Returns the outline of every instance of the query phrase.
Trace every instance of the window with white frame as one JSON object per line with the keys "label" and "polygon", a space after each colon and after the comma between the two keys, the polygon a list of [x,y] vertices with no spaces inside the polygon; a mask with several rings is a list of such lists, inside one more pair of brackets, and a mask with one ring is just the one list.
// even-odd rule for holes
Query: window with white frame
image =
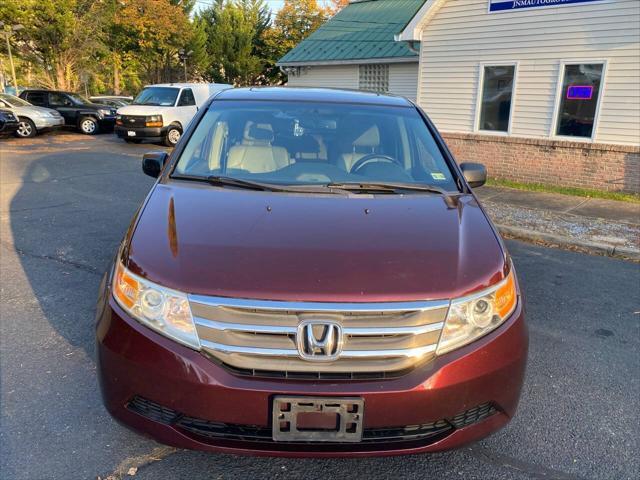
{"label": "window with white frame", "polygon": [[508,65],[485,65],[481,66],[481,74],[479,94],[479,117],[477,120],[477,129],[483,131],[508,133],[510,131],[514,86],[516,71],[516,64]]}
{"label": "window with white frame", "polygon": [[593,139],[604,70],[604,63],[593,63],[570,63],[563,64],[560,70],[560,76],[561,85],[555,118],[555,135]]}
{"label": "window with white frame", "polygon": [[359,70],[359,89],[373,92],[386,93],[389,91],[389,64],[367,64],[365,65],[360,65]]}

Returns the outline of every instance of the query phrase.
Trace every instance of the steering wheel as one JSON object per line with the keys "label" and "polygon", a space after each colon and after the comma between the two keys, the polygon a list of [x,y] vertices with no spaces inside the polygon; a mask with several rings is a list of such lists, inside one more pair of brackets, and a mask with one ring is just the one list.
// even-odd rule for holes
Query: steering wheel
{"label": "steering wheel", "polygon": [[377,153],[373,153],[364,156],[354,163],[351,168],[350,173],[356,173],[360,170],[365,166],[373,161],[378,162],[385,163],[394,164],[402,168],[404,168],[402,164],[399,160],[387,155]]}

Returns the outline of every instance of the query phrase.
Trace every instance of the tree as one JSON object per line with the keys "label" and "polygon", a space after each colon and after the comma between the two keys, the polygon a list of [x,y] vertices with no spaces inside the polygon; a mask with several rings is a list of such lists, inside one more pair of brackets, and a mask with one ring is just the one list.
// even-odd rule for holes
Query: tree
{"label": "tree", "polygon": [[91,0],[3,0],[0,7],[0,15],[5,22],[22,24],[24,28],[19,33],[17,54],[36,68],[40,83],[47,87],[74,90],[79,87],[81,74],[86,77],[86,69],[101,46],[102,22],[99,12],[100,5]]}
{"label": "tree", "polygon": [[[330,17],[332,12],[330,8],[320,6],[316,0],[285,0],[283,7],[276,15],[271,29],[266,32],[266,57],[275,65],[278,60],[321,26]],[[276,69],[272,77],[277,77],[273,80],[279,83],[284,82],[284,75]]]}
{"label": "tree", "polygon": [[350,0],[331,0],[331,7],[330,7],[333,12],[336,13],[345,7],[350,3]]}
{"label": "tree", "polygon": [[129,0],[119,3],[120,7],[114,21],[115,27],[121,30],[121,37],[124,51],[134,52],[145,69],[150,80],[160,82],[164,80],[172,80],[172,64],[179,50],[187,45],[190,39],[191,31],[188,15],[180,2],[176,2],[169,0]]}
{"label": "tree", "polygon": [[240,85],[248,85],[253,83],[263,70],[264,62],[261,57],[260,46],[263,31],[267,28],[269,15],[262,0],[244,0],[236,1],[215,0],[211,7],[201,12],[200,19],[206,24],[207,40],[207,50],[211,59],[211,65],[207,77],[215,81]]}

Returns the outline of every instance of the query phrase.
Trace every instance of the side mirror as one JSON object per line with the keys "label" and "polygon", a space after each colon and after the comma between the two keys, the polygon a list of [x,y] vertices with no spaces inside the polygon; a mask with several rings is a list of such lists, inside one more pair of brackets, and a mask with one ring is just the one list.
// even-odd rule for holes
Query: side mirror
{"label": "side mirror", "polygon": [[168,153],[164,152],[151,152],[143,154],[142,169],[145,174],[154,178],[157,178],[160,174],[169,157]]}
{"label": "side mirror", "polygon": [[461,163],[460,166],[463,173],[465,179],[471,188],[475,188],[483,186],[487,180],[487,170],[485,166],[481,164],[477,163]]}

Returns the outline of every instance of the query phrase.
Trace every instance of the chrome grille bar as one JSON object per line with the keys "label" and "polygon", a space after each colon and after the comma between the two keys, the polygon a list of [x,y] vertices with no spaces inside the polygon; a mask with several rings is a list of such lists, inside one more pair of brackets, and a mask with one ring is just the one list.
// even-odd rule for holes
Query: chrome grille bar
{"label": "chrome grille bar", "polygon": [[450,300],[443,300],[408,302],[359,303],[329,303],[307,302],[296,302],[261,300],[243,299],[194,295],[189,295],[189,301],[195,303],[208,306],[250,310],[275,311],[294,311],[299,313],[310,312],[339,313],[344,312],[367,313],[392,313],[425,311],[444,308],[449,306]]}
{"label": "chrome grille bar", "polygon": [[[350,336],[380,336],[403,335],[419,335],[440,330],[444,327],[444,322],[408,327],[343,327],[343,334]],[[296,335],[297,327],[269,325],[258,325],[221,322],[195,317],[194,320],[197,325],[208,328],[224,331],[289,335]]]}
{"label": "chrome grille bar", "polygon": [[[341,352],[340,358],[374,359],[375,358],[396,358],[400,357],[411,358],[418,358],[426,354],[434,352],[438,346],[434,344],[410,349],[378,350],[345,350]],[[254,347],[227,345],[217,343],[205,340],[201,340],[202,346],[208,349],[227,354],[239,354],[261,356],[284,357],[293,357],[298,358],[300,353],[295,349],[277,349]]]}

